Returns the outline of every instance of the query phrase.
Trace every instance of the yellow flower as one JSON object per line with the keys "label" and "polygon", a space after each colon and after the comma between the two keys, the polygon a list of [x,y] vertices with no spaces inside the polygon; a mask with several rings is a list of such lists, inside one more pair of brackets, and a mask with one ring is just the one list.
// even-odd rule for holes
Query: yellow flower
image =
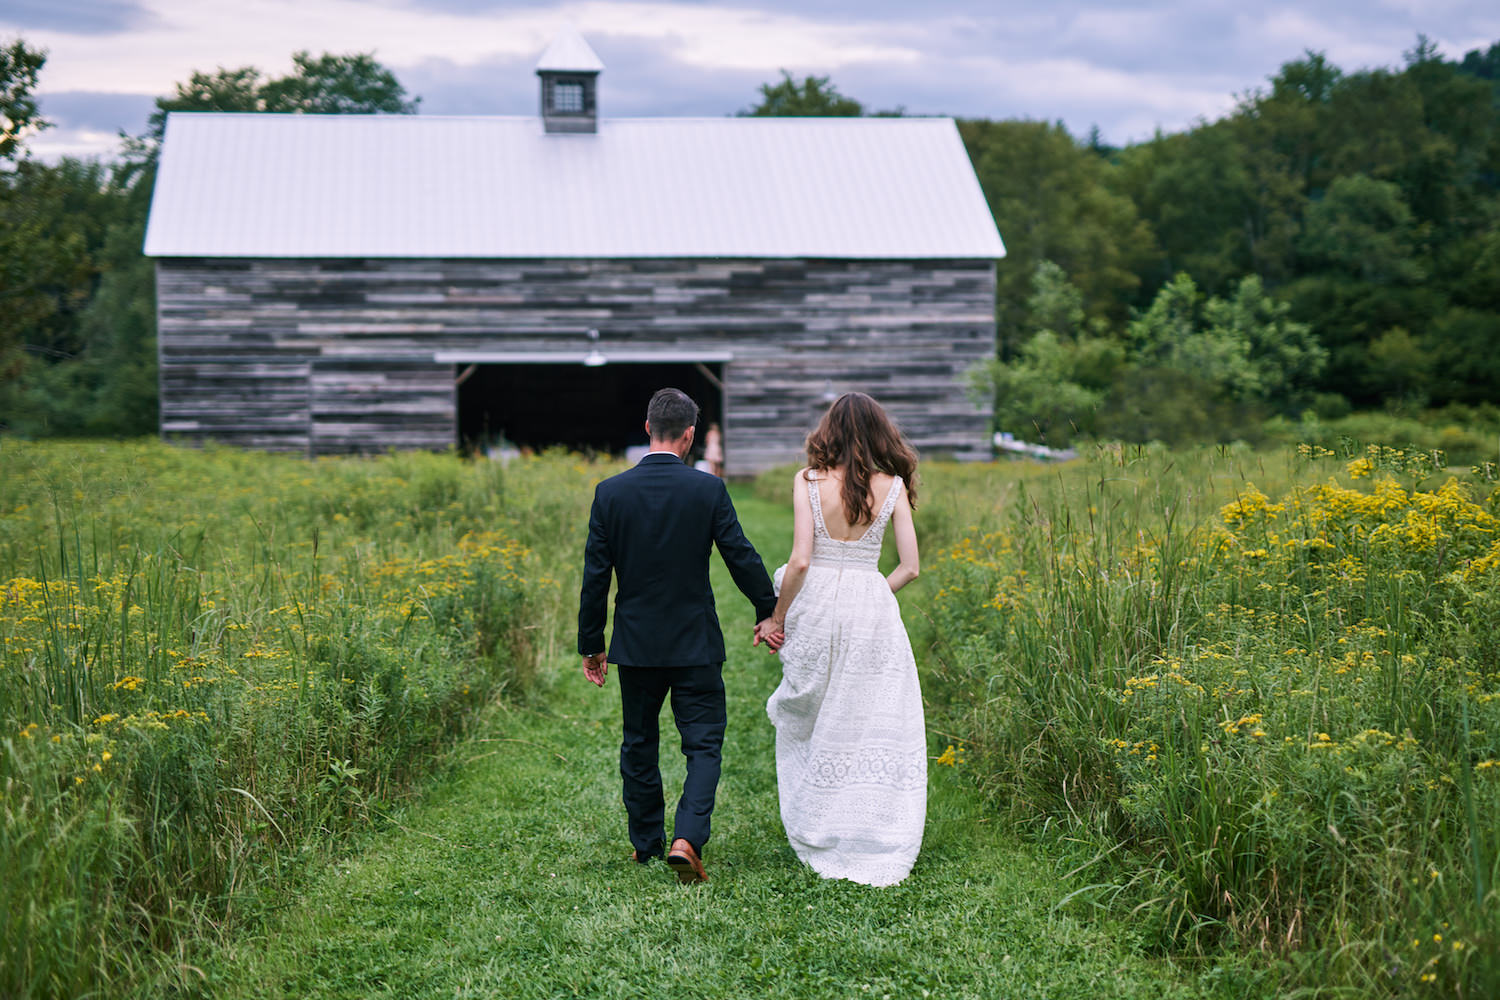
{"label": "yellow flower", "polygon": [[944,752],[936,760],[936,764],[952,767],[962,763],[965,751],[963,747],[956,748],[951,744],[946,747]]}
{"label": "yellow flower", "polygon": [[1348,474],[1355,479],[1367,477],[1373,472],[1374,467],[1368,458],[1362,457],[1349,462],[1346,467]]}

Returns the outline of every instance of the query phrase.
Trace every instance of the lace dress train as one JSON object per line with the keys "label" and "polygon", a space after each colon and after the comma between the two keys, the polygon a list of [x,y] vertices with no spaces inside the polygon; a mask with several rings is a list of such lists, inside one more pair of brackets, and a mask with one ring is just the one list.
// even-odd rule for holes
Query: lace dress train
{"label": "lace dress train", "polygon": [[907,877],[919,852],[926,812],[926,738],[921,696],[914,659],[896,599],[878,568],[882,540],[903,483],[897,477],[868,531],[860,539],[844,542],[831,538],[824,523],[816,481],[808,483],[814,518],[814,550],[804,584],[786,614],[786,643],[780,651],[784,679],[768,701],[767,712],[776,730],[776,756],[781,815],[788,838],[799,857],[825,878],[841,878],[876,886],[892,885]]}

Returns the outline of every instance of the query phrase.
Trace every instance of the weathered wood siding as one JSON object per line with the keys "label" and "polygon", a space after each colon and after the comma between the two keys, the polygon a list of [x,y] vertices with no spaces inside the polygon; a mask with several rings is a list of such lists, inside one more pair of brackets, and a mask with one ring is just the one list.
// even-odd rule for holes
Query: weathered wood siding
{"label": "weathered wood siding", "polygon": [[990,413],[966,399],[962,372],[994,351],[994,265],[987,261],[713,260],[286,260],[160,259],[157,270],[162,434],[179,440],[212,439],[261,448],[316,454],[450,446],[456,441],[455,367],[434,362],[435,351],[553,353],[575,359],[588,349],[587,329],[599,329],[601,351],[734,357],[725,367],[725,445],[729,472],[742,475],[797,458],[805,435],[821,412],[825,391],[865,390],[884,403],[920,450],[966,458],[989,457]]}

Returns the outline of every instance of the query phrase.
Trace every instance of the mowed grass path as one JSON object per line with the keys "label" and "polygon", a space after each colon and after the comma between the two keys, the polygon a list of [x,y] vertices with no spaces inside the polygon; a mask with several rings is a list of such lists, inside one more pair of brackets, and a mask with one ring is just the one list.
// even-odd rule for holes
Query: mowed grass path
{"label": "mowed grass path", "polygon": [[[1063,877],[1067,865],[997,829],[962,769],[932,767],[924,850],[910,879],[886,890],[821,880],[797,862],[781,831],[774,773],[773,733],[762,708],[779,677],[778,660],[748,645],[752,614],[715,555],[715,587],[730,649],[726,672],[730,720],[713,837],[705,853],[709,884],[681,887],[665,866],[631,864],[617,770],[619,697],[613,674],[602,692],[587,684],[571,658],[553,668],[554,679],[531,708],[496,707],[474,737],[456,749],[453,768],[422,797],[310,883],[305,894],[262,916],[202,963],[210,994],[225,997],[703,997],[1091,997],[1197,997],[1205,992],[1182,971],[1131,952],[1126,928],[1057,904],[1076,886]],[[742,522],[771,569],[784,559],[790,540],[790,510],[736,492]],[[663,713],[663,759],[670,817],[683,770],[668,712]],[[564,580],[577,578],[577,567],[559,568]],[[933,755],[945,742],[931,735]]]}

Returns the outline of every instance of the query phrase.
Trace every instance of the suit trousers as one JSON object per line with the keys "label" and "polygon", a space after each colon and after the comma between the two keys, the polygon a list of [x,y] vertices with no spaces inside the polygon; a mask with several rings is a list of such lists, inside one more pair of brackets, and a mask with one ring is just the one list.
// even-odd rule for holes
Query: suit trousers
{"label": "suit trousers", "polygon": [[674,822],[673,837],[687,839],[700,854],[709,837],[711,816],[721,769],[721,752],[727,720],[721,664],[686,667],[617,667],[623,710],[623,737],[619,762],[631,844],[642,857],[661,855],[665,839],[663,786],[659,766],[659,715],[668,694],[686,765],[686,775]]}

